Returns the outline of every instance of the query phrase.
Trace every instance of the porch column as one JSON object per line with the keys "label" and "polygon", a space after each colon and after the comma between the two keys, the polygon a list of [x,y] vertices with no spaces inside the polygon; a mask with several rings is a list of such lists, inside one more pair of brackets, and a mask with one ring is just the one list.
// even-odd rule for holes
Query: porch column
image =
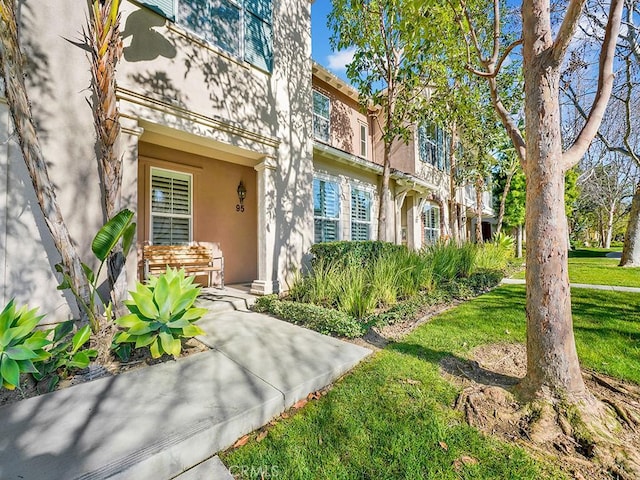
{"label": "porch column", "polygon": [[260,295],[265,295],[279,292],[278,274],[274,256],[276,235],[274,227],[275,223],[275,174],[276,168],[274,159],[267,158],[254,167],[257,172],[257,184],[258,199],[257,203],[258,217],[258,278],[252,283],[250,293]]}
{"label": "porch column", "polygon": [[[7,212],[9,201],[8,191],[9,187],[7,180],[0,182],[0,224],[1,228],[0,247],[0,287],[0,300],[3,306],[8,302],[7,296],[7,289],[3,287],[7,284],[7,274],[6,270],[7,260]],[[9,179],[9,147],[12,128],[8,107],[4,99],[0,98],[0,178],[5,179]],[[0,87],[4,86],[2,85],[0,81]]]}
{"label": "porch column", "polygon": [[422,246],[421,214],[426,200],[422,197],[414,196],[413,195],[411,205],[407,210],[407,247],[414,250],[419,250]]}
{"label": "porch column", "polygon": [[[121,132],[119,140],[119,146],[123,161],[122,168],[122,185],[120,203],[120,208],[127,208],[135,212],[136,223],[142,221],[138,216],[138,146],[140,137],[144,130],[139,126],[137,118],[121,116],[120,118]],[[132,248],[129,253],[126,260],[127,280],[129,290],[134,290],[136,279],[138,281],[139,261],[137,249]],[[133,242],[133,246],[137,244],[137,237]]]}
{"label": "porch column", "polygon": [[395,199],[395,243],[401,246],[402,242],[402,206],[407,194],[407,190],[405,190],[396,194]]}

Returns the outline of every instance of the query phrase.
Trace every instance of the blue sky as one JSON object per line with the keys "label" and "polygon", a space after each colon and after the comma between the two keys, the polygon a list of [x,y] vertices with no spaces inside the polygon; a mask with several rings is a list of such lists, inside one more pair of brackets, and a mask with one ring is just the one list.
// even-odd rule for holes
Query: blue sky
{"label": "blue sky", "polygon": [[351,59],[351,55],[349,51],[333,52],[329,43],[331,33],[327,25],[327,17],[331,10],[331,0],[315,0],[312,4],[311,8],[312,32],[312,57],[315,61],[346,81],[345,66]]}

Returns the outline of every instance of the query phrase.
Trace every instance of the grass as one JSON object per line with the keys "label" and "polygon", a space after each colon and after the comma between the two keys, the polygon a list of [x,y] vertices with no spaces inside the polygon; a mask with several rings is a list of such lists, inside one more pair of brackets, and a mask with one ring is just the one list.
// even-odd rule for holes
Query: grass
{"label": "grass", "polygon": [[[561,474],[545,463],[531,458],[520,449],[483,436],[464,423],[460,415],[451,408],[458,390],[439,375],[439,361],[447,355],[466,356],[472,348],[490,342],[523,342],[525,337],[524,286],[504,286],[447,312],[419,328],[399,342],[378,353],[337,384],[325,397],[309,404],[296,415],[275,425],[261,442],[252,441],[246,446],[223,455],[223,459],[234,473],[248,472],[240,478],[258,478],[267,468],[273,477],[292,479],[499,479],[563,478]],[[631,293],[573,290],[574,318],[578,349],[583,366],[640,384],[640,295]],[[475,458],[479,463],[454,468],[454,462],[464,455]]]}
{"label": "grass", "polygon": [[[596,248],[586,248],[584,249],[577,249],[569,252],[569,276],[571,282],[576,283],[606,285],[634,287],[640,287],[640,268],[622,268],[618,267],[619,259],[615,258],[607,258],[606,253],[620,249],[607,250]],[[524,270],[513,277],[517,278],[524,278]]]}

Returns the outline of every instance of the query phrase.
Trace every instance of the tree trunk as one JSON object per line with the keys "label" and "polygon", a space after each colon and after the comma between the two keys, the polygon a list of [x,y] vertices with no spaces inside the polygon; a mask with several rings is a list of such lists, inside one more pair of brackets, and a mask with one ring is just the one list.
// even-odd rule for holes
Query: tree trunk
{"label": "tree trunk", "polygon": [[391,145],[385,140],[384,148],[383,169],[379,202],[378,227],[378,241],[388,241],[388,230],[389,208],[391,201],[390,189],[389,185],[390,181],[390,172],[391,168],[390,163],[390,153]]}
{"label": "tree trunk", "polygon": [[[17,25],[13,0],[1,0],[0,5],[0,66],[5,82],[6,99],[9,107],[24,160],[30,176],[40,208],[55,245],[62,258],[63,267],[71,279],[74,289],[88,306],[90,293],[86,276],[82,268],[80,257],[73,243],[59,207],[52,182],[48,174],[47,166],[40,147],[24,81],[23,56],[19,45]],[[86,313],[82,304],[79,300],[78,307],[81,320],[86,320]]]}
{"label": "tree trunk", "polygon": [[[119,112],[116,93],[116,66],[122,54],[122,44],[119,27],[119,0],[108,0],[101,2],[94,0],[90,6],[87,41],[91,50],[91,60],[94,122],[99,153],[99,171],[102,184],[104,213],[108,222],[120,209],[120,201],[122,178],[122,160],[117,147],[120,133]],[[123,302],[127,297],[127,285],[125,261],[120,245],[117,245],[109,256],[107,262],[107,272],[113,305],[117,314],[123,314]]]}
{"label": "tree trunk", "polygon": [[527,126],[525,174],[526,178],[526,221],[527,241],[526,264],[527,372],[517,389],[524,399],[543,397],[574,402],[590,397],[583,381],[576,350],[572,323],[570,291],[568,273],[567,247],[568,229],[564,201],[564,178],[559,109],[559,63],[551,58],[552,39],[549,12],[543,9],[537,0],[524,1],[523,12],[525,99],[525,122]]}
{"label": "tree trunk", "polygon": [[475,237],[476,243],[480,244],[483,243],[482,225],[483,207],[482,195],[483,193],[484,180],[480,178],[475,181],[476,207],[476,214]]}
{"label": "tree trunk", "polygon": [[516,172],[516,169],[511,170],[506,177],[505,185],[501,197],[498,216],[497,219],[496,236],[499,236],[501,232],[503,223],[506,205],[506,199],[508,195],[510,189],[510,185],[513,178]]}
{"label": "tree trunk", "polygon": [[616,207],[616,201],[615,199],[609,207],[608,214],[606,232],[604,247],[606,249],[610,249],[611,245],[613,230],[614,219]]}
{"label": "tree trunk", "polygon": [[516,258],[522,258],[523,254],[522,250],[523,248],[523,226],[518,224],[517,231],[516,253]]}
{"label": "tree trunk", "polygon": [[449,173],[449,187],[450,189],[448,207],[449,207],[449,228],[451,232],[452,238],[456,245],[460,244],[459,225],[459,221],[456,198],[457,194],[456,171],[457,169],[455,151],[455,147],[457,143],[457,124],[454,122],[451,128],[451,133],[449,153],[450,172]]}
{"label": "tree trunk", "polygon": [[640,182],[638,182],[632,201],[629,219],[627,226],[621,260],[619,266],[626,267],[640,267]]}

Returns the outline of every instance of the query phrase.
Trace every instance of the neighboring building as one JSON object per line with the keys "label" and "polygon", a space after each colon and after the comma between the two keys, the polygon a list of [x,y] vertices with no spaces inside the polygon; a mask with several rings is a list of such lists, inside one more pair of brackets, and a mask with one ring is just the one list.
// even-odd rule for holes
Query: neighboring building
{"label": "neighboring building", "polygon": [[[363,112],[355,89],[315,62],[313,66],[314,200],[314,241],[353,240],[377,239],[377,214],[379,206],[379,185],[382,172],[383,148],[380,131],[375,120],[375,111]],[[450,235],[449,226],[450,172],[447,135],[438,127],[430,125],[416,127],[408,143],[398,141],[394,143],[391,153],[392,174],[390,187],[393,200],[393,218],[389,225],[388,237],[417,250]],[[475,236],[475,194],[472,185],[456,188],[456,212],[460,218],[460,238],[470,239]],[[485,239],[491,236],[492,207],[490,190],[483,193],[483,227]]]}
{"label": "neighboring building", "polygon": [[[137,244],[196,241],[219,242],[225,258],[226,282],[249,284],[255,293],[269,293],[286,287],[287,276],[296,271],[313,241],[312,186],[310,4],[307,0],[274,0],[201,2],[197,0],[124,0],[121,7],[124,56],[118,67],[118,95],[122,118],[121,151],[124,155],[122,205],[137,212]],[[87,2],[49,0],[33,6],[18,1],[22,48],[29,59],[27,83],[42,147],[66,222],[84,260],[91,263],[90,241],[103,222],[91,107],[86,102],[91,97],[89,62],[86,51],[77,45],[87,20]],[[6,103],[0,99],[0,167],[5,179],[0,187],[0,280],[3,304],[13,297],[57,318],[69,316],[68,303],[57,288],[54,266],[59,260],[39,208],[16,140],[5,142],[11,130]],[[247,189],[244,212],[235,211],[238,200],[237,188],[241,180]],[[131,280],[136,278],[136,252],[127,263]]]}

